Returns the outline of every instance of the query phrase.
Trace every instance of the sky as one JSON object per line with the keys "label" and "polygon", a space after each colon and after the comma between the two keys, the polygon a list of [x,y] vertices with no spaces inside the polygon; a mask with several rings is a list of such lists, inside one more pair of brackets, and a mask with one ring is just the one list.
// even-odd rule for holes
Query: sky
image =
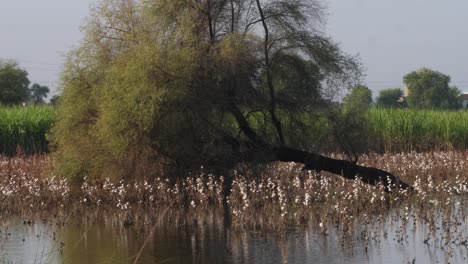
{"label": "sky", "polygon": [[31,83],[38,83],[42,85],[47,85],[55,94],[59,81],[59,77],[65,61],[65,56],[68,51],[78,44],[82,36],[80,29],[84,19],[88,14],[90,4],[97,1],[95,0],[0,0],[0,58],[5,59],[13,59],[17,61],[20,67],[28,71]]}
{"label": "sky", "polygon": [[[375,97],[380,89],[402,87],[402,79],[405,74],[422,67],[427,67],[452,76],[452,84],[463,90],[468,89],[468,6],[468,0],[327,0],[328,4],[327,13],[329,14],[326,33],[339,43],[342,49],[349,54],[359,55],[366,70],[365,84],[374,91]],[[65,55],[69,50],[78,45],[81,38],[80,27],[88,14],[90,5],[99,1],[97,0],[0,0],[0,58],[8,58],[17,60],[22,68],[28,70],[30,82],[49,86],[54,94],[58,87],[60,73],[65,59]]]}
{"label": "sky", "polygon": [[328,11],[328,32],[334,40],[340,43],[343,50],[351,54],[359,54],[362,62],[367,70],[365,82],[374,92],[374,96],[382,89],[396,87],[403,87],[403,76],[424,66],[451,76],[452,84],[463,90],[468,89],[468,1],[462,0],[329,0]]}

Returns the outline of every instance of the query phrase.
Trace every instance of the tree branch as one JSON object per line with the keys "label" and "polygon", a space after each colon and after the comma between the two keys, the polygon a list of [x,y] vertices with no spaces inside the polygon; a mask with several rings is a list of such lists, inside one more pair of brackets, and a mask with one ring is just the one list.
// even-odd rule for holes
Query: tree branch
{"label": "tree branch", "polygon": [[269,48],[268,44],[269,38],[269,31],[266,22],[262,7],[261,8],[260,0],[256,0],[257,6],[260,14],[263,27],[265,32],[264,49],[265,63],[267,78],[267,84],[269,89],[270,97],[270,106],[269,110],[272,120],[273,124],[276,129],[278,134],[278,138],[280,145],[284,146],[285,144],[281,123],[277,117],[275,112],[276,110],[276,100],[270,68],[269,61]]}
{"label": "tree branch", "polygon": [[234,29],[235,17],[234,0],[230,0],[231,8],[231,33],[234,33]]}
{"label": "tree branch", "polygon": [[331,158],[314,153],[286,147],[280,147],[269,150],[263,150],[255,149],[234,154],[230,159],[236,162],[246,162],[265,163],[277,161],[286,162],[294,162],[304,164],[304,169],[309,170],[324,171],[341,176],[347,179],[354,180],[358,178],[363,182],[375,186],[383,186],[386,193],[398,189],[403,189],[413,191],[413,187],[402,181],[396,176],[386,171],[372,167],[361,166],[348,161]]}
{"label": "tree branch", "polygon": [[214,30],[213,28],[213,24],[211,12],[211,0],[209,0],[207,1],[208,9],[207,13],[208,19],[208,24],[209,28],[210,40],[213,41],[215,36]]}

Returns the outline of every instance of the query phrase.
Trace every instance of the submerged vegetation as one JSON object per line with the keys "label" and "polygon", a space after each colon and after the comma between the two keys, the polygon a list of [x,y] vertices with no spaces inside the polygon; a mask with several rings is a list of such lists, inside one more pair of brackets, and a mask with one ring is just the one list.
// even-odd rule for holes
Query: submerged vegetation
{"label": "submerged vegetation", "polygon": [[[137,225],[152,232],[161,217],[178,224],[198,223],[199,216],[209,217],[213,223],[236,229],[284,232],[309,226],[325,237],[333,233],[343,238],[356,238],[366,242],[387,236],[388,225],[399,224],[396,233],[398,242],[403,241],[409,226],[419,223],[428,227],[424,243],[430,240],[468,248],[467,218],[468,186],[468,112],[372,108],[371,90],[360,84],[363,74],[359,58],[343,52],[337,44],[324,33],[325,8],[320,0],[231,0],[185,1],[103,0],[96,5],[84,26],[84,41],[69,54],[62,76],[63,93],[57,107],[41,106],[0,108],[0,216],[18,215],[26,217],[40,211],[68,217],[81,215],[89,221],[88,213],[111,213],[125,228]],[[339,91],[356,87],[341,103],[333,102]],[[387,227],[379,233],[374,224]]]}
{"label": "submerged vegetation", "polygon": [[383,186],[372,186],[364,184],[359,180],[347,180],[331,174],[304,171],[295,163],[276,163],[257,171],[240,167],[231,175],[225,177],[203,173],[186,177],[177,181],[167,178],[144,179],[114,182],[109,179],[99,180],[86,179],[81,185],[70,184],[69,180],[63,177],[49,176],[51,160],[45,156],[10,158],[3,157],[0,161],[0,207],[2,212],[25,214],[41,210],[59,209],[66,211],[76,211],[96,209],[107,210],[118,213],[122,218],[122,222],[132,223],[138,220],[138,210],[150,211],[168,207],[175,211],[182,210],[187,213],[194,212],[201,213],[211,209],[223,209],[223,181],[228,177],[235,177],[228,201],[228,213],[234,227],[244,229],[281,230],[291,226],[302,226],[311,223],[331,224],[339,226],[345,230],[351,229],[356,224],[355,219],[367,215],[366,221],[372,217],[382,217],[392,210],[403,210],[403,216],[410,208],[417,218],[428,220],[431,213],[438,212],[449,214],[456,212],[465,215],[468,190],[468,152],[438,152],[414,153],[364,156],[361,160],[364,165],[379,166],[399,175],[414,186],[415,192],[394,188],[390,193],[385,192]]}
{"label": "submerged vegetation", "polygon": [[[185,240],[190,233],[192,239],[194,230],[209,231],[205,239],[213,240],[212,233],[255,238],[251,233],[284,241],[289,237],[306,236],[305,243],[312,241],[319,246],[328,241],[342,250],[351,247],[368,256],[368,251],[392,243],[396,247],[412,245],[446,254],[446,258],[465,259],[468,248],[467,204],[468,200],[468,153],[453,151],[378,155],[374,154],[363,156],[360,162],[365,165],[378,166],[395,173],[414,186],[414,192],[393,188],[390,193],[385,192],[383,186],[366,185],[358,179],[350,180],[328,173],[301,170],[302,165],[291,163],[276,163],[260,168],[238,166],[233,175],[212,175],[203,172],[173,181],[174,177],[144,178],[116,182],[109,179],[98,180],[87,178],[80,185],[67,178],[51,174],[53,163],[49,156],[0,157],[0,227],[6,243],[16,238],[20,246],[34,241],[45,258],[81,251],[76,247],[81,243],[93,245],[89,230],[98,230],[106,245],[120,239],[127,241],[122,259],[136,263],[147,241],[159,237],[164,240],[170,230],[178,230]],[[226,208],[223,202],[223,184],[227,177],[235,177]],[[239,247],[235,242],[226,238],[219,241],[219,249],[228,252]],[[41,222],[47,232],[42,234],[52,241],[52,247],[36,237]],[[83,227],[81,233],[75,233],[71,240],[62,235],[77,225]],[[106,228],[115,230],[117,238],[112,236],[103,236],[101,231]],[[14,228],[13,218],[19,220],[20,230]],[[0,255],[7,260],[14,256],[7,250],[6,255]],[[33,230],[30,236],[25,235],[23,227]],[[155,254],[153,247],[148,246],[149,255]],[[108,250],[103,256],[116,256]],[[127,247],[137,247],[127,252]],[[286,246],[279,248],[287,250]]]}

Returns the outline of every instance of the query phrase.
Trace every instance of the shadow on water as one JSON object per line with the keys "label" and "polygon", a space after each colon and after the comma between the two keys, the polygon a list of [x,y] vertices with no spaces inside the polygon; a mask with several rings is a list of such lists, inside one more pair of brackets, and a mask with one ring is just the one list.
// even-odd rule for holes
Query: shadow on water
{"label": "shadow on water", "polygon": [[129,226],[124,225],[121,216],[100,211],[89,213],[76,213],[72,216],[59,216],[48,219],[41,217],[35,217],[30,220],[17,217],[2,219],[0,223],[0,263],[134,263],[146,239],[150,236],[138,259],[138,263],[413,263],[466,263],[468,256],[467,238],[468,234],[467,219],[458,219],[456,223],[442,217],[438,218],[433,222],[418,218],[410,212],[405,216],[396,212],[384,217],[373,217],[364,225],[356,225],[352,234],[348,236],[344,235],[342,229],[332,224],[325,226],[315,225],[301,229],[290,229],[283,234],[259,233],[233,230],[225,224],[222,211],[204,211],[197,215],[188,216],[175,210],[159,221],[155,221],[155,213],[139,216],[138,221]]}

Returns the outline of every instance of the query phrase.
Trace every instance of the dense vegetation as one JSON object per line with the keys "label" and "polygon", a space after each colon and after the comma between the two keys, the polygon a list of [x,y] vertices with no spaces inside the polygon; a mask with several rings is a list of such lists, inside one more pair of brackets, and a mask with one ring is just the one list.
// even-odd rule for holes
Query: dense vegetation
{"label": "dense vegetation", "polygon": [[0,107],[0,153],[6,155],[12,155],[16,153],[18,148],[25,153],[29,154],[36,153],[40,153],[48,151],[48,142],[47,138],[48,132],[52,126],[54,121],[54,110],[52,107],[45,105],[32,105],[34,106],[22,107]]}
{"label": "dense vegetation", "polygon": [[[55,156],[60,173],[83,181],[84,176],[127,178],[157,173],[157,167],[176,169],[171,175],[181,175],[198,169],[203,165],[211,169],[228,171],[240,163],[298,162],[304,164],[305,168],[329,172],[351,179],[359,175],[364,182],[375,185],[386,179],[384,186],[397,184],[404,188],[409,187],[389,172],[375,168],[363,167],[357,164],[357,152],[367,148],[362,142],[368,140],[364,114],[369,106],[361,103],[371,102],[370,89],[363,87],[347,97],[343,109],[336,107],[332,100],[339,90],[350,88],[361,81],[362,69],[358,59],[343,52],[337,44],[324,33],[325,12],[322,0],[267,0],[143,1],[103,0],[95,7],[84,27],[84,39],[78,47],[70,53],[62,77],[63,93],[53,133],[57,149]],[[326,137],[333,138],[346,155],[346,161],[320,155],[320,149],[311,148],[323,142],[308,136],[324,122],[320,118],[326,118]],[[361,95],[365,95],[368,100],[359,100]],[[231,191],[227,182],[225,191]]]}
{"label": "dense vegetation", "polygon": [[449,149],[454,148],[462,150],[468,148],[468,111],[417,110],[398,109],[372,108],[367,114],[367,120],[372,137],[376,138],[384,149],[388,151],[403,151],[418,150],[441,149]]}
{"label": "dense vegetation", "polygon": [[423,109],[456,109],[460,108],[460,102],[459,98],[460,92],[456,86],[450,86],[450,76],[427,68],[421,68],[421,69],[411,72],[404,76],[403,79],[404,84],[409,88],[409,94],[407,100],[408,105],[410,108]]}
{"label": "dense vegetation", "polygon": [[20,68],[17,62],[12,60],[4,60],[0,58],[0,105],[17,105],[29,103],[34,104],[40,104],[45,102],[44,100],[49,92],[49,88],[46,86],[42,86],[36,83],[29,86],[30,82],[28,78],[28,72],[24,69]]}
{"label": "dense vegetation", "polygon": [[[378,151],[400,151],[446,149],[456,149],[463,150],[468,148],[468,111],[415,110],[407,109],[374,108],[369,109],[365,116],[365,121],[368,128],[366,142],[368,149]],[[53,107],[44,105],[24,107],[0,107],[0,153],[10,155],[15,153],[18,146],[27,153],[40,153],[48,151],[48,134],[54,122],[55,111]],[[305,135],[303,140],[313,148],[328,151],[339,151],[340,147],[332,135],[333,124],[323,115],[319,120],[314,121],[315,126],[311,128],[311,133]],[[322,144],[314,144],[312,140]]]}
{"label": "dense vegetation", "polygon": [[[391,108],[372,107],[366,110],[361,125],[363,130],[358,133],[353,140],[355,145],[344,147],[350,147],[359,154],[365,152],[399,152],[418,151],[441,150],[466,150],[468,147],[468,111],[426,110]],[[313,114],[314,121],[310,122],[311,133],[304,135],[303,141],[315,151],[336,152],[343,152],[343,147],[338,140],[333,134],[336,128],[334,123],[337,120],[329,120],[326,112]],[[342,118],[339,122],[345,122],[341,125],[344,129],[354,124],[346,124],[346,118]],[[341,111],[345,112],[346,108]]]}
{"label": "dense vegetation", "polygon": [[399,88],[391,88],[389,89],[385,89],[380,91],[378,96],[376,99],[376,104],[380,107],[402,108],[406,106],[406,102],[402,99],[403,95],[403,91]]}
{"label": "dense vegetation", "polygon": [[426,68],[421,68],[406,74],[403,78],[403,82],[405,85],[405,92],[399,88],[384,89],[380,91],[375,104],[380,107],[405,108],[415,109],[452,110],[460,109],[462,107],[461,100],[461,91],[455,86],[450,85],[451,77],[443,73]]}
{"label": "dense vegetation", "polygon": [[[241,0],[225,1],[217,0],[195,1],[139,1],[103,0],[95,7],[84,27],[84,39],[79,47],[70,53],[63,75],[63,93],[59,107],[58,120],[53,133],[58,147],[56,158],[59,172],[72,177],[92,176],[97,177],[114,177],[137,176],[142,168],[158,164],[191,172],[202,165],[224,169],[240,162],[266,162],[289,159],[290,155],[282,155],[286,147],[300,151],[302,161],[307,154],[297,149],[305,143],[300,141],[310,128],[299,117],[324,103],[321,95],[336,89],[343,89],[356,83],[361,78],[361,67],[356,58],[341,51],[338,45],[323,32],[325,16],[322,0],[281,0],[261,1]],[[150,168],[144,171],[155,173],[156,168]]]}

